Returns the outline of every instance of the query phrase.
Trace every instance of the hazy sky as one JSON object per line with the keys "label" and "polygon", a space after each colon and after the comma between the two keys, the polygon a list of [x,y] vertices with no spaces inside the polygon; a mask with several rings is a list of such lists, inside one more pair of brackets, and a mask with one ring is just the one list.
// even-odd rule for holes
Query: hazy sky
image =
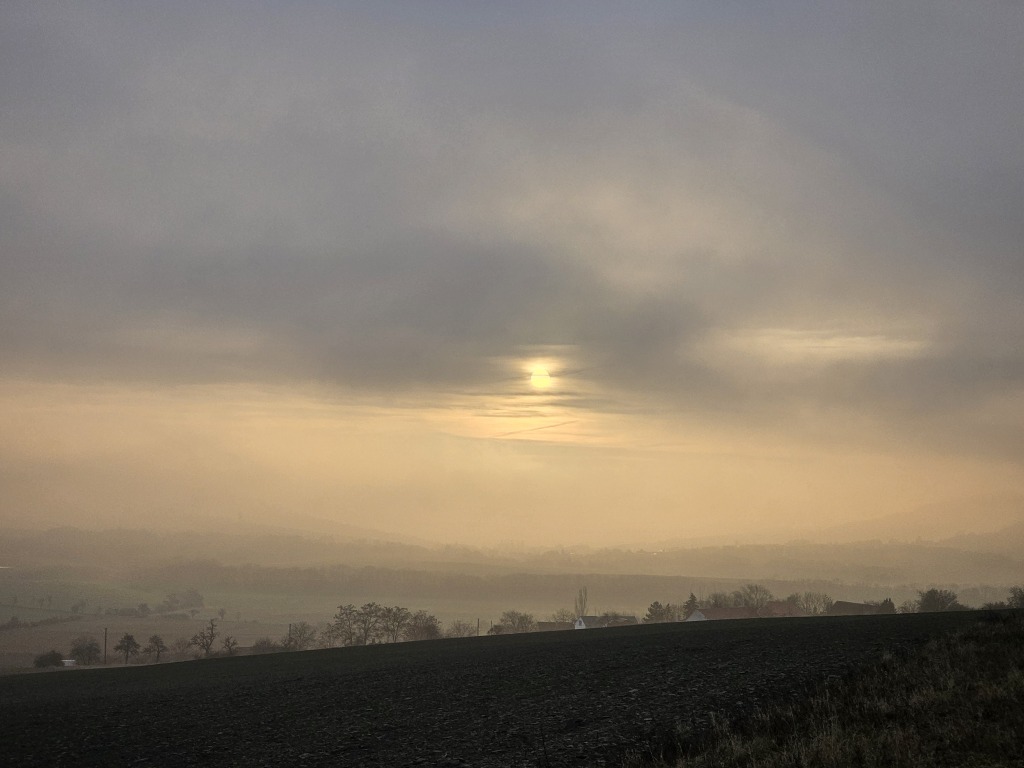
{"label": "hazy sky", "polygon": [[965,527],[996,525],[995,512],[1024,515],[1024,9],[1020,2],[638,3],[51,2],[6,0],[0,17],[0,524],[168,526],[275,524],[327,531],[355,525],[439,541],[545,544],[640,542],[714,535],[745,541],[926,508],[952,510]]}

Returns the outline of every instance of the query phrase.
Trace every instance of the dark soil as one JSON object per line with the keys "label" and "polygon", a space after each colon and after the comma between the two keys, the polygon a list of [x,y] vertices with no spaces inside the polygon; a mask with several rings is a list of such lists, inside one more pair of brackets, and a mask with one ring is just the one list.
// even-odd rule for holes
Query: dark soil
{"label": "dark soil", "polygon": [[438,641],[106,669],[61,670],[0,678],[0,763],[13,765],[424,766],[595,766],[619,764],[626,753],[645,750],[678,724],[695,740],[706,732],[712,713],[738,720],[755,708],[801,696],[812,685],[877,658],[884,649],[915,643],[976,619],[975,613],[707,622]]}

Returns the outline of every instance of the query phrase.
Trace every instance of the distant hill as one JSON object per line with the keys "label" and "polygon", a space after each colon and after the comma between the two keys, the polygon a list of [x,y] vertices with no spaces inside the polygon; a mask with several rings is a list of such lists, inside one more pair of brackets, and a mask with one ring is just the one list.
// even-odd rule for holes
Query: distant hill
{"label": "distant hill", "polygon": [[1024,522],[996,533],[966,535],[938,543],[925,542],[871,541],[848,544],[826,544],[813,542],[646,550],[580,548],[511,553],[462,547],[429,546],[380,540],[300,536],[295,534],[175,533],[129,530],[86,531],[67,527],[48,531],[12,531],[0,538],[0,564],[20,569],[57,568],[103,578],[148,571],[170,565],[200,561],[226,567],[250,564],[265,568],[339,566],[488,575],[523,573],[633,575],[731,580],[823,582],[874,585],[1011,585],[1024,581]]}

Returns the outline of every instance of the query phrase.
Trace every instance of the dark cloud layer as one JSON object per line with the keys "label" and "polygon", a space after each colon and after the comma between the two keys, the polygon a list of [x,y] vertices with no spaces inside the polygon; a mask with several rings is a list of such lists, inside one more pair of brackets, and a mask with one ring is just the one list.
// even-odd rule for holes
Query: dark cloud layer
{"label": "dark cloud layer", "polygon": [[[382,10],[332,3],[292,6],[5,3],[0,17],[0,349],[8,374],[169,382],[312,380],[367,391],[449,392],[488,386],[495,374],[491,361],[543,344],[571,345],[593,381],[653,408],[684,408],[768,418],[811,401],[895,421],[929,420],[1022,387],[1021,317],[1024,92],[1020,89],[1024,20],[1020,5],[872,4],[815,9],[784,3],[758,8],[652,6],[625,14],[613,4],[501,9],[391,5]],[[819,363],[815,348],[780,363],[773,349],[720,343],[767,329],[877,339],[878,349]]]}

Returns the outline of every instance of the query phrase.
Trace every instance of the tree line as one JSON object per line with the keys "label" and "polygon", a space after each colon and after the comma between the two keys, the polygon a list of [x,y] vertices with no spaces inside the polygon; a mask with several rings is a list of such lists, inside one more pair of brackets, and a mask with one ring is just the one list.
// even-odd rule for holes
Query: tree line
{"label": "tree line", "polygon": [[[714,592],[702,599],[697,598],[692,592],[683,604],[652,602],[642,621],[646,623],[660,623],[686,620],[695,610],[706,608],[745,608],[761,610],[771,603],[780,602],[791,605],[810,616],[827,615],[835,603],[827,593],[811,591],[791,594],[780,601],[763,585],[752,583],[730,593]],[[932,588],[925,590],[919,590],[917,599],[907,600],[897,608],[890,598],[879,601],[868,601],[864,604],[874,606],[879,614],[892,613],[920,613],[965,610],[971,609],[960,602],[957,593],[947,589]],[[1010,588],[1007,600],[983,604],[982,609],[1024,609],[1024,587],[1016,586]]]}
{"label": "tree line", "polygon": [[[315,626],[303,621],[290,625],[288,634],[278,640],[267,637],[259,638],[250,649],[252,653],[289,651],[476,636],[480,628],[462,620],[455,620],[445,628],[435,616],[424,610],[411,611],[401,606],[387,606],[371,602],[358,607],[352,604],[341,604],[331,621]],[[218,632],[217,619],[211,618],[202,630],[189,638],[179,638],[169,648],[160,635],[152,635],[145,647],[130,633],[125,633],[112,648],[126,663],[140,657],[159,662],[164,654],[183,658],[191,655],[196,658],[236,654],[239,645],[236,638]],[[772,592],[761,584],[752,583],[730,593],[715,592],[700,600],[692,592],[683,604],[652,602],[642,620],[645,624],[681,621],[700,608],[742,607],[760,610],[776,600]],[[60,666],[65,658],[74,659],[78,664],[91,665],[100,662],[102,654],[97,638],[82,634],[73,641],[67,657],[55,650],[36,656],[35,667]],[[918,599],[904,602],[897,610],[901,613],[968,610],[951,590],[932,588],[918,591]],[[498,623],[488,629],[489,635],[537,631],[538,625],[533,614],[517,610],[509,610],[502,613]],[[783,601],[812,616],[827,614],[834,601],[825,593],[809,592],[789,594]],[[583,587],[577,595],[573,610],[561,609],[551,615],[551,622],[569,624],[587,611],[587,591]],[[984,604],[983,609],[1024,609],[1024,586],[1013,586],[1005,601]],[[897,613],[891,599],[873,602],[879,613]],[[605,612],[604,617],[609,619],[622,618],[618,612]]]}

